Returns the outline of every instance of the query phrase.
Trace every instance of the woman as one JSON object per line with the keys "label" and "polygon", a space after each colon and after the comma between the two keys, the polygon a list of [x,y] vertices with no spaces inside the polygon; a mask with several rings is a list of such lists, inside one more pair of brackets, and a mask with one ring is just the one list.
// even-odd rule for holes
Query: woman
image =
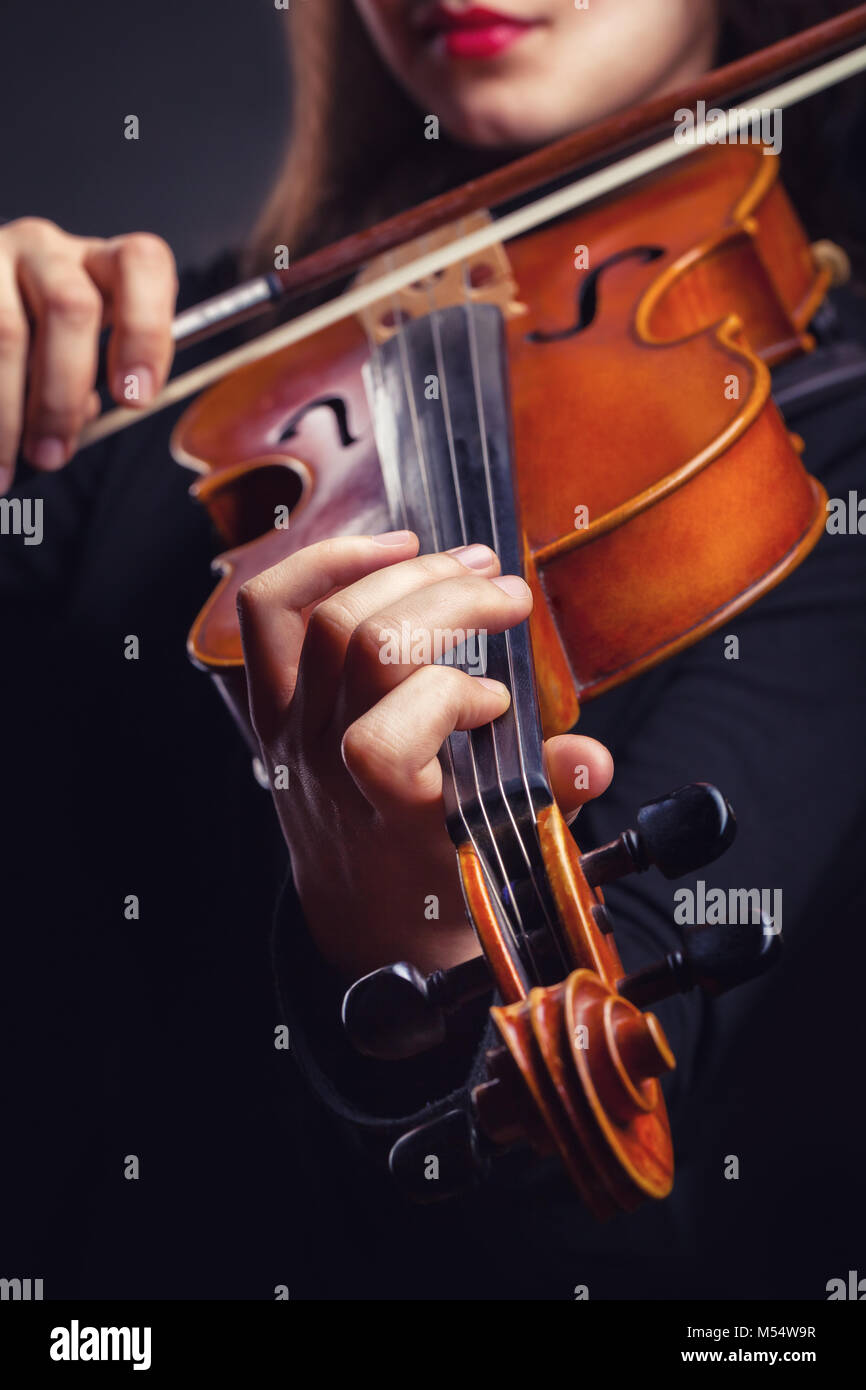
{"label": "woman", "polygon": [[[447,1059],[384,1071],[350,1057],[335,1026],[338,994],[358,973],[407,957],[426,971],[475,954],[442,815],[437,749],[450,731],[487,723],[504,709],[508,693],[496,684],[431,665],[389,676],[368,638],[387,623],[503,630],[528,616],[530,596],[520,576],[502,576],[495,555],[474,545],[457,554],[420,556],[410,533],[327,541],[289,559],[244,587],[241,615],[252,711],[266,766],[288,764],[294,794],[274,796],[299,904],[283,903],[277,949],[294,1048],[314,1085],[354,1133],[383,1115],[408,1114],[465,1079],[479,1036],[472,1018]],[[748,8],[701,0],[598,0],[584,9],[562,0],[486,12],[398,0],[357,0],[357,7],[318,0],[293,10],[296,128],[287,166],[243,265],[267,267],[275,247],[286,243],[294,255],[508,157],[697,77],[723,55],[826,16],[826,5],[766,6],[777,31],[749,30]],[[102,671],[106,641],[142,630],[143,691],[129,692],[126,667],[101,676],[100,706],[118,696],[140,716],[168,687],[199,729],[205,725],[198,690],[175,666],[181,631],[205,585],[203,562],[211,538],[181,509],[178,471],[155,478],[149,461],[165,452],[167,421],[150,419],[133,440],[74,457],[77,434],[100,407],[94,392],[101,324],[110,320],[107,375],[115,401],[146,404],[169,373],[176,281],[171,252],[160,240],[140,233],[102,242],[27,219],[0,228],[0,466],[9,487],[18,451],[44,481],[48,546],[11,558],[8,588],[32,614],[79,567],[73,609]],[[546,752],[552,787],[566,815],[607,789],[616,753],[618,777],[592,828],[621,829],[638,801],[697,776],[722,783],[750,830],[717,883],[784,885],[787,927],[808,942],[806,915],[843,839],[856,834],[858,803],[850,689],[863,692],[865,654],[848,616],[863,576],[859,551],[849,545],[840,579],[841,550],[741,622],[744,654],[734,682],[710,642],[588,711],[586,722],[605,742],[581,733],[548,741]],[[573,1210],[554,1176],[520,1186],[529,1222],[518,1238],[528,1254],[546,1228],[566,1221],[548,1276],[503,1271],[492,1246],[502,1236],[496,1187],[454,1215],[405,1214],[344,1136],[339,1138],[292,1080],[294,1108],[311,1132],[295,1157],[297,1186],[317,1186],[336,1207],[337,1259],[324,1269],[311,1258],[290,1284],[342,1296],[372,1260],[374,1291],[489,1293],[568,1297],[597,1250],[599,1271],[617,1250],[648,1250],[662,1217],[642,1214],[626,1235],[599,1237]],[[626,936],[668,951],[674,943],[669,888],[644,883],[623,891],[618,905]],[[202,771],[189,751],[177,794],[206,842],[205,804],[223,807],[231,752]],[[268,882],[265,870],[251,891],[248,859],[207,901],[232,917],[264,908]],[[184,920],[202,912],[190,885],[190,861],[170,846],[156,896],[180,898]],[[672,1006],[667,1017],[687,1076],[705,1018],[693,997]],[[839,406],[838,469],[832,492],[857,477],[856,428]],[[606,1288],[621,1296],[659,1278],[619,1268]],[[129,855],[108,872],[113,889],[124,899],[138,868]],[[155,592],[136,576],[149,566],[157,523],[163,566]],[[481,1263],[465,1251],[467,1225],[492,1251]],[[176,641],[165,668],[146,667],[149,648]],[[813,736],[810,712],[833,691],[820,739]],[[364,1202],[383,1215],[385,1235],[365,1231]],[[160,745],[164,723],[152,719],[141,734],[152,753]],[[821,671],[801,669],[799,643],[805,633]],[[156,762],[144,804],[157,801],[165,767]],[[589,767],[589,792],[573,790],[575,764]],[[424,142],[424,119],[439,117],[441,140]],[[443,1274],[448,1249],[459,1249],[462,1269]],[[806,783],[814,818],[794,814]],[[432,893],[439,899],[439,919],[429,920],[423,906]],[[190,284],[190,297],[214,291],[213,280]],[[694,1287],[679,1268],[670,1291]],[[124,745],[141,778],[137,748]]]}

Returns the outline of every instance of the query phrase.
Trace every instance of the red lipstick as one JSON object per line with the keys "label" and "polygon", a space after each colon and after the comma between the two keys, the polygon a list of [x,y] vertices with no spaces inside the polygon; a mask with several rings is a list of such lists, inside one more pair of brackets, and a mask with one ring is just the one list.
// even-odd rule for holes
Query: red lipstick
{"label": "red lipstick", "polygon": [[525,21],[481,7],[473,7],[467,10],[453,11],[441,5],[436,5],[427,11],[420,27],[425,34],[442,46],[449,57],[460,59],[489,59],[502,53],[531,29],[537,27],[537,21]]}

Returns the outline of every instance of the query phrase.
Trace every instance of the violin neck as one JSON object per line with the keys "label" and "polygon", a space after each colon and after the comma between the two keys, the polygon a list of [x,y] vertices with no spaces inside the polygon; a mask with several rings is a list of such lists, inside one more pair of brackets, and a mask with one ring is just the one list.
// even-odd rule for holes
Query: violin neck
{"label": "violin neck", "polygon": [[[373,346],[365,376],[393,526],[415,530],[424,553],[478,542],[490,546],[499,557],[503,573],[523,572],[523,549],[515,483],[504,328],[501,311],[493,305],[463,303],[408,321],[383,345]],[[477,853],[527,983],[559,978],[568,957],[543,865],[536,829],[538,814],[553,801],[543,764],[543,744],[528,621],[505,633],[442,634],[443,646],[457,636],[459,645],[436,656],[475,675],[486,674],[508,686],[513,699],[507,711],[487,727],[452,734],[441,754],[448,828],[457,848],[470,843]]]}

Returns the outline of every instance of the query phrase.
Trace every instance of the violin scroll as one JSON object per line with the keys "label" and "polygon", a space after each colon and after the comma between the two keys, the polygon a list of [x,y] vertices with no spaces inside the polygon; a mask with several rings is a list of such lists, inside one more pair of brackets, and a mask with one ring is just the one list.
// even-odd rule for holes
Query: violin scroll
{"label": "violin scroll", "polygon": [[[562,980],[520,987],[496,903],[484,901],[485,872],[466,873],[471,853],[462,855],[467,904],[485,954],[426,977],[406,962],[382,968],[359,980],[345,995],[343,1018],[348,1036],[360,1052],[383,1059],[408,1057],[441,1045],[448,1035],[449,1018],[496,986],[500,1000],[489,1011],[498,1042],[487,1052],[483,1077],[464,1096],[464,1104],[409,1130],[392,1148],[389,1167],[398,1185],[416,1201],[442,1200],[479,1183],[499,1156],[519,1145],[541,1156],[558,1155],[583,1202],[601,1220],[667,1195],[673,1183],[673,1149],[659,1079],[676,1066],[659,1019],[645,1009],[657,1001],[698,986],[712,997],[764,972],[778,957],[780,940],[766,921],[732,927],[698,926],[684,930],[682,948],[626,976],[613,942],[613,924],[602,899],[600,884],[656,865],[667,878],[677,877],[715,860],[733,841],[737,825],[730,805],[715,786],[696,782],[640,807],[635,826],[602,847],[580,856],[554,805],[539,814],[539,839],[554,897],[573,917],[565,925],[575,967]],[[531,944],[539,960],[547,959],[539,928]],[[434,1157],[436,1182],[429,1181]]]}
{"label": "violin scroll", "polygon": [[[467,1108],[452,1110],[406,1133],[392,1148],[388,1166],[401,1189],[414,1200],[429,1201],[456,1195],[486,1178],[494,1159],[517,1145],[528,1146],[540,1157],[558,1155],[580,1197],[599,1220],[636,1208],[649,1197],[667,1197],[673,1182],[673,1153],[668,1119],[657,1078],[675,1067],[674,1058],[657,1018],[643,1013],[589,970],[575,970],[562,985],[532,989],[526,1000],[490,1010],[502,1043],[487,1054],[487,1077],[471,1091]],[[429,1182],[430,1160],[435,1157],[436,1183]]]}

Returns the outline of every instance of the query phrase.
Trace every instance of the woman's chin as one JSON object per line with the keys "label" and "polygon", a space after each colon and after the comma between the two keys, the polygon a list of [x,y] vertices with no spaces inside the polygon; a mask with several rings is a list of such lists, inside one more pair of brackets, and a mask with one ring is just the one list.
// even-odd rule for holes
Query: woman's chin
{"label": "woman's chin", "polygon": [[459,143],[484,150],[534,148],[547,143],[568,132],[568,126],[537,119],[530,121],[520,117],[520,104],[510,101],[502,107],[461,108],[450,116],[442,116],[443,123],[449,135]]}

